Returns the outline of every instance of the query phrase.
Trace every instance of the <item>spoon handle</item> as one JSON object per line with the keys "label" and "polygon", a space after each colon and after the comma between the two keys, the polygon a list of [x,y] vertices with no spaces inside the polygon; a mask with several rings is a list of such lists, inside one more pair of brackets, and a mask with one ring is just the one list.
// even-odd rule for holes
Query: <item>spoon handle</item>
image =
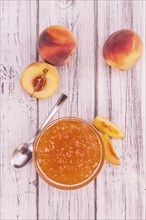
{"label": "spoon handle", "polygon": [[60,98],[59,98],[54,107],[50,113],[46,120],[41,127],[38,132],[40,132],[47,124],[50,120],[55,114],[64,102],[68,97],[66,96],[68,95],[62,94],[61,94]]}
{"label": "spoon handle", "polygon": [[[38,131],[37,134],[43,129],[55,114],[58,110],[68,97],[66,96],[68,95],[62,94],[61,94],[60,98],[59,98],[54,107],[51,111],[47,118],[41,127]],[[33,143],[37,135],[29,141],[29,143]]]}

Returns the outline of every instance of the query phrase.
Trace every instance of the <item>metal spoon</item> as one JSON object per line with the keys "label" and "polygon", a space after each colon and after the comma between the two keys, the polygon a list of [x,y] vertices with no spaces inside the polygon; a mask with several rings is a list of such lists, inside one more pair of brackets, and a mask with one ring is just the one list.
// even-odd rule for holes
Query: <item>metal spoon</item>
{"label": "metal spoon", "polygon": [[61,95],[54,107],[50,113],[46,120],[41,127],[34,138],[32,138],[29,142],[21,144],[21,145],[16,148],[12,154],[11,163],[11,165],[15,167],[16,168],[20,168],[24,166],[29,162],[32,157],[33,145],[33,143],[35,139],[39,133],[47,124],[57,111],[67,98],[68,97],[64,94],[61,94]]}

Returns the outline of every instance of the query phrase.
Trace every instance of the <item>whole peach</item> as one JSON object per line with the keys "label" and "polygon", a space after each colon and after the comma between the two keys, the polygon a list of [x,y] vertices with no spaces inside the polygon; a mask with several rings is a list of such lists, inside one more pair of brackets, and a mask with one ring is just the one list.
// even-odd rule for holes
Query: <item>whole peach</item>
{"label": "whole peach", "polygon": [[47,62],[55,66],[61,66],[69,62],[70,59],[72,55],[76,48],[77,44],[76,39],[72,32],[68,29],[62,26],[56,25],[52,25],[54,26],[50,26],[43,31],[40,35],[38,39],[37,44],[38,51],[42,59]]}
{"label": "whole peach", "polygon": [[103,47],[103,55],[105,60],[107,64],[116,68],[123,71],[128,69],[135,65],[142,53],[142,49],[143,47],[141,38],[134,32],[130,30],[126,29],[123,29],[113,33],[106,41]]}

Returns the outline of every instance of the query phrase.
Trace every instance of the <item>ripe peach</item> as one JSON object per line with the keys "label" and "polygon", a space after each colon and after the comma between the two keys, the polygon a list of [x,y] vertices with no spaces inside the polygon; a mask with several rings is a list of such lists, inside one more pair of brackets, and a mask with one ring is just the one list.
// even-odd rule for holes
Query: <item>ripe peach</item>
{"label": "ripe peach", "polygon": [[63,26],[54,25],[45,29],[40,35],[38,39],[37,44],[38,51],[42,59],[48,63],[49,63],[55,66],[61,66],[69,62],[70,59],[76,48],[77,44],[75,37],[71,31]]}
{"label": "ripe peach", "polygon": [[53,95],[54,94],[58,87],[59,82],[59,78],[57,70],[55,67],[49,64],[42,62],[35,62],[28,66],[24,71],[21,76],[21,84],[24,90],[33,96],[41,99],[49,97]]}
{"label": "ripe peach", "polygon": [[106,62],[108,64],[122,71],[130,68],[134,65],[136,64],[142,53],[142,49],[143,47],[141,38],[134,32],[130,30],[126,29],[124,29],[113,33],[106,41],[103,47],[103,55]]}

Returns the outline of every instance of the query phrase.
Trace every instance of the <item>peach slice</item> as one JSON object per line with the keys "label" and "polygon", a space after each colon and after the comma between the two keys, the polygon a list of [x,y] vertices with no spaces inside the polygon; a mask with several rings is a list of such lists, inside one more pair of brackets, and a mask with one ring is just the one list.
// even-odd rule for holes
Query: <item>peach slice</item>
{"label": "peach slice", "polygon": [[76,48],[77,44],[76,38],[75,37],[71,31],[65,27],[57,25],[54,25],[47,27],[40,35],[38,39],[37,44],[38,51],[42,59],[46,62],[56,66],[60,66],[64,65],[69,62],[70,59]]}
{"label": "peach slice", "polygon": [[103,135],[102,137],[105,147],[105,159],[110,163],[114,165],[121,165],[121,164],[120,160],[115,151],[109,138],[107,134]]}
{"label": "peach slice", "polygon": [[142,40],[138,34],[130,30],[126,29],[123,29],[115,32],[111,35],[109,37],[106,41],[103,47],[103,55],[106,62],[108,64],[122,71],[126,70],[130,68],[135,65],[141,56],[143,48]]}
{"label": "peach slice", "polygon": [[117,127],[117,126],[107,119],[100,116],[98,116],[94,119],[93,124],[99,131],[100,131],[105,134],[106,134],[111,137],[118,138],[118,139],[123,138],[125,137],[123,132],[122,132],[120,128]]}
{"label": "peach slice", "polygon": [[37,98],[42,99],[52,96],[54,94],[58,87],[59,81],[59,77],[57,69],[53,66],[49,64],[42,62],[36,62],[34,63],[33,63],[26,68],[22,74],[21,77],[20,82],[21,80],[21,84],[24,90],[33,96]]}

